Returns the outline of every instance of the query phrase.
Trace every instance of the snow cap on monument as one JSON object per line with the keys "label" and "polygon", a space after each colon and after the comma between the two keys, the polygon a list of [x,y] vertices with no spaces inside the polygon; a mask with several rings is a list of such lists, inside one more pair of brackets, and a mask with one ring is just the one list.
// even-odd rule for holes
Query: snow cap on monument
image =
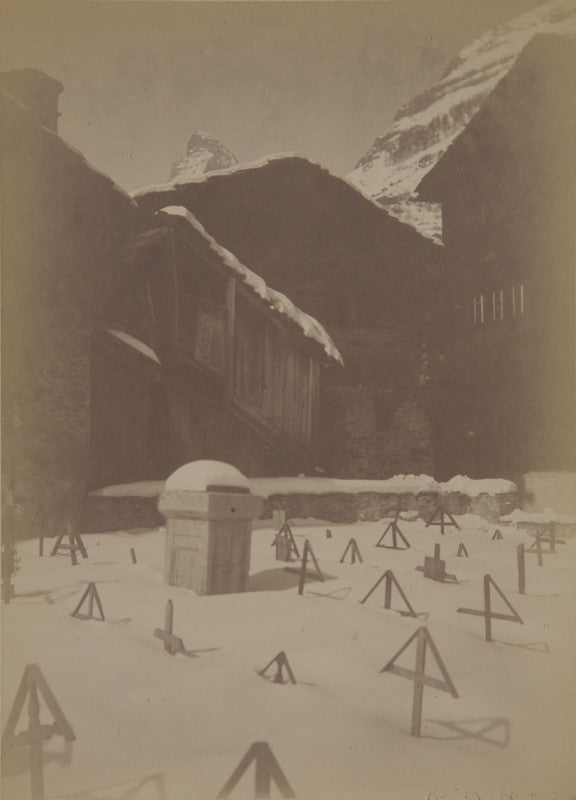
{"label": "snow cap on monument", "polygon": [[186,464],[177,469],[166,481],[165,487],[166,491],[200,491],[219,490],[211,487],[225,487],[229,489],[237,489],[243,492],[249,491],[249,483],[247,478],[235,467],[227,463],[210,460],[198,460]]}

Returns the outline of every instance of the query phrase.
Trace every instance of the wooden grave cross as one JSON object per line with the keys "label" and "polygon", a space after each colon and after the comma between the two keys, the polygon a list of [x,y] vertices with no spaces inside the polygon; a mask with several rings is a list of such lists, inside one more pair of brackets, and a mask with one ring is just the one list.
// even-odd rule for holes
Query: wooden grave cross
{"label": "wooden grave cross", "polygon": [[[311,546],[308,539],[305,540],[301,566],[298,568],[288,567],[284,567],[284,571],[299,574],[300,577],[298,590],[298,594],[302,595],[303,593],[306,577],[317,579],[324,582],[324,577],[321,571]],[[314,564],[316,570],[316,574],[308,573],[307,570],[308,557],[310,556]]]}
{"label": "wooden grave cross", "polygon": [[171,655],[175,655],[180,652],[185,653],[185,648],[182,639],[173,634],[173,601],[168,599],[165,612],[165,626],[164,630],[160,629],[155,629],[153,635],[158,638],[164,641],[164,650]]}
{"label": "wooden grave cross", "polygon": [[[70,555],[72,565],[77,565],[77,552],[79,552],[84,559],[88,558],[87,551],[79,534],[75,529],[69,520],[62,527],[61,532],[57,538],[50,555],[53,556],[57,555],[62,551],[68,551]],[[64,536],[68,536],[69,543],[62,542]]]}
{"label": "wooden grave cross", "polygon": [[503,537],[499,529],[496,529],[492,537],[492,540],[503,540]]}
{"label": "wooden grave cross", "polygon": [[[37,664],[29,664],[25,668],[2,738],[2,752],[3,756],[16,744],[30,745],[31,795],[32,800],[44,800],[42,743],[57,735],[61,735],[68,742],[75,740],[75,735]],[[29,725],[28,729],[17,734],[15,733],[27,696]],[[53,724],[41,724],[40,719],[40,711],[39,694],[44,701],[53,718]]]}
{"label": "wooden grave cross", "polygon": [[522,543],[516,547],[517,553],[518,583],[518,590],[520,594],[525,594],[525,588],[526,584],[525,579],[525,551],[524,544]]}
{"label": "wooden grave cross", "polygon": [[341,559],[340,558],[340,563],[344,562],[349,551],[351,555],[351,562],[353,565],[356,561],[356,557],[360,561],[358,562],[363,563],[363,559],[356,541],[354,538],[351,538],[348,543]]}
{"label": "wooden grave cross", "polygon": [[296,558],[300,559],[300,554],[289,523],[285,522],[276,535],[271,546],[276,546],[276,560],[278,560],[290,562],[292,553],[293,551]]}
{"label": "wooden grave cross", "polygon": [[216,800],[226,800],[253,761],[255,762],[255,783],[254,794],[249,795],[256,800],[270,800],[272,780],[274,782],[284,800],[295,800],[295,794],[278,763],[267,742],[254,742],[236,768],[227,782],[217,796]]}
{"label": "wooden grave cross", "polygon": [[[430,520],[427,522],[425,527],[435,526],[439,526],[441,530],[441,534],[444,535],[446,527],[454,527],[460,531],[460,527],[450,512],[444,510],[443,506],[439,502]],[[449,518],[449,522],[445,522],[445,516]],[[440,514],[439,520],[435,520],[438,514]]]}
{"label": "wooden grave cross", "polygon": [[[389,523],[384,532],[375,546],[390,549],[401,549],[403,550],[408,549],[412,546],[410,544],[401,531],[397,523],[398,517]],[[390,530],[392,537],[392,545],[382,544]],[[403,542],[406,547],[400,547],[398,544],[398,536]]]}
{"label": "wooden grave cross", "polygon": [[[521,618],[492,578],[489,574],[485,574],[483,583],[484,585],[484,610],[461,608],[457,609],[458,613],[462,613],[485,617],[485,635],[486,641],[493,642],[491,619],[499,619],[507,621],[517,622],[523,625],[523,621]],[[492,585],[508,608],[513,613],[507,614],[491,611],[491,587]]]}
{"label": "wooden grave cross", "polygon": [[[535,534],[534,540],[530,546],[526,551],[528,553],[535,553],[538,558],[538,562],[539,566],[543,566],[542,555],[556,554],[556,544],[566,544],[565,540],[556,538],[556,522],[550,522]],[[549,543],[549,550],[543,550],[542,546],[543,543]],[[544,534],[549,531],[549,537],[545,538]]]}
{"label": "wooden grave cross", "polygon": [[465,545],[463,542],[460,542],[458,546],[457,553],[455,554],[459,557],[467,557],[470,555],[469,554]]}
{"label": "wooden grave cross", "polygon": [[417,617],[416,613],[412,607],[394,575],[391,570],[387,570],[378,580],[370,590],[360,602],[361,604],[365,603],[383,581],[385,581],[385,598],[384,609],[391,609],[392,591],[395,586],[408,610],[398,612],[406,616]]}
{"label": "wooden grave cross", "polygon": [[280,651],[262,670],[260,670],[258,674],[264,677],[269,668],[276,662],[277,670],[273,680],[273,682],[283,684],[288,681],[284,681],[283,670],[285,668],[287,672],[289,681],[296,686],[297,682],[295,677],[284,651]]}
{"label": "wooden grave cross", "polygon": [[[549,553],[556,553],[555,545],[559,544],[565,545],[566,541],[563,539],[558,539],[556,536],[556,522],[551,520],[545,528],[536,534],[541,543],[550,543]],[[548,530],[549,537],[545,539],[544,535]]]}
{"label": "wooden grave cross", "polygon": [[445,561],[440,558],[440,544],[434,544],[434,557],[425,556],[425,561],[423,566],[418,565],[415,569],[424,573],[424,577],[441,582],[457,582],[456,575],[445,572]]}
{"label": "wooden grave cross", "polygon": [[[105,621],[105,618],[102,605],[96,586],[95,582],[90,582],[88,585],[79,602],[70,616],[73,617],[86,620],[93,619],[100,621]],[[87,599],[88,601],[88,612],[86,615],[78,613]],[[96,617],[93,612],[94,608],[94,601],[96,603],[100,616]]]}
{"label": "wooden grave cross", "polygon": [[[380,672],[389,672],[398,676],[410,679],[414,682],[411,735],[420,736],[421,728],[423,693],[425,686],[450,693],[454,698],[458,698],[458,694],[441,656],[426,627],[420,627],[407,641],[403,646],[383,668]],[[416,641],[416,660],[415,671],[396,665],[396,660],[403,654],[415,639]],[[425,675],[426,656],[429,647],[433,657],[442,675],[444,680]]]}

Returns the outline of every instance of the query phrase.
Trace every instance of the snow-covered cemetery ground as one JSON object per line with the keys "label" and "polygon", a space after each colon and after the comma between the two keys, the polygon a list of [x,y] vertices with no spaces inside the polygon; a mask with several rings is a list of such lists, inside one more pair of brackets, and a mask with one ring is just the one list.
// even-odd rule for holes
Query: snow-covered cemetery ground
{"label": "snow-covered cemetery ground", "polygon": [[[43,745],[46,800],[208,800],[217,796],[253,742],[267,742],[298,799],[309,800],[572,800],[576,797],[575,740],[576,539],[569,539],[538,566],[536,555],[526,555],[526,594],[518,593],[516,545],[533,541],[513,523],[497,526],[473,515],[457,517],[462,530],[425,527],[424,521],[404,513],[398,523],[411,549],[388,549],[376,546],[389,521],[338,525],[296,521],[292,528],[300,552],[308,538],[326,580],[307,580],[303,595],[298,594],[298,575],[276,560],[272,527],[254,529],[248,592],[207,597],[163,583],[164,530],[83,535],[89,557],[72,566],[68,555],[49,556],[51,541],[46,539],[43,558],[36,538],[18,543],[20,569],[14,579],[16,595],[3,610],[2,703],[6,720],[26,664],[38,664],[76,736],[74,743],[56,735]],[[410,736],[413,688],[411,680],[381,670],[420,626],[427,627],[459,696],[425,687],[421,737]],[[483,617],[458,613],[457,608],[483,609],[483,576],[489,573],[524,623],[492,620],[494,642],[485,641]],[[30,797],[29,747],[16,744],[5,757],[2,797],[13,800]],[[96,583],[106,621],[70,617],[89,581]],[[391,570],[418,617],[405,616],[403,600],[394,588],[390,610],[384,609],[384,586],[380,586],[364,604],[360,602],[386,570]],[[167,600],[174,604],[174,634],[183,639],[186,652],[171,656],[153,631],[163,627]],[[417,570],[438,543],[454,582],[438,583]],[[275,683],[258,673],[279,651],[285,651],[297,683]],[[251,765],[230,796],[247,800],[254,797],[254,769]],[[364,562],[340,562],[349,539],[355,538]],[[415,667],[415,642],[395,662],[413,671]],[[429,648],[425,674],[442,678]],[[499,596],[492,592],[492,611],[510,613]],[[50,712],[41,704],[41,723],[52,723]],[[25,706],[17,731],[26,728],[28,717]],[[463,542],[470,556],[455,555]],[[492,539],[498,526],[503,538]]]}

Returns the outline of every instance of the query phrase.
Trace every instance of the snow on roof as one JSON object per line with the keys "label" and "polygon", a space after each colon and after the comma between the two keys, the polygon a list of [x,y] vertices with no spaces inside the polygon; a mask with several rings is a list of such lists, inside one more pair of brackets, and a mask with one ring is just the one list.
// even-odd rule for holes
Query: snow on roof
{"label": "snow on roof", "polygon": [[360,186],[354,183],[347,177],[337,176],[324,166],[297,153],[281,153],[271,155],[252,162],[236,164],[224,169],[215,170],[198,175],[183,179],[179,175],[164,184],[149,186],[131,194],[134,200],[152,193],[169,193],[175,189],[182,188],[194,184],[202,184],[212,179],[222,176],[226,176],[259,169],[277,161],[288,159],[297,159],[305,162],[310,165],[318,168],[334,179],[348,186],[352,191],[360,196],[378,210],[383,215],[402,225],[412,233],[418,235],[419,233],[436,244],[440,244],[437,240],[427,234],[415,230],[413,226],[392,215],[372,196]]}
{"label": "snow on roof", "polygon": [[195,176],[191,176],[183,180],[180,176],[176,176],[170,180],[162,184],[149,186],[135,192],[131,195],[135,198],[154,192],[169,192],[176,188],[179,188],[187,185],[203,183],[213,177],[230,175],[235,173],[258,169],[276,161],[295,158],[307,161],[315,166],[326,169],[320,165],[310,161],[300,154],[287,152],[270,155],[252,162],[242,163],[236,164],[226,168],[215,170]]}
{"label": "snow on roof", "polygon": [[107,332],[148,358],[159,364],[160,364],[160,361],[154,350],[146,344],[127,333],[116,329],[108,329]]}
{"label": "snow on roof", "polygon": [[217,243],[196,218],[184,206],[167,206],[161,210],[168,214],[183,217],[208,243],[210,247],[231,270],[262,299],[273,309],[288,318],[300,328],[304,335],[317,341],[323,348],[327,356],[343,364],[342,358],[332,339],[321,324],[315,319],[297,308],[284,294],[268,287],[263,279],[243,264],[229,251]]}
{"label": "snow on roof", "polygon": [[209,487],[223,487],[239,489],[249,492],[249,481],[236,467],[223,462],[210,460],[198,460],[184,465],[179,468],[166,480],[165,491],[207,491]]}

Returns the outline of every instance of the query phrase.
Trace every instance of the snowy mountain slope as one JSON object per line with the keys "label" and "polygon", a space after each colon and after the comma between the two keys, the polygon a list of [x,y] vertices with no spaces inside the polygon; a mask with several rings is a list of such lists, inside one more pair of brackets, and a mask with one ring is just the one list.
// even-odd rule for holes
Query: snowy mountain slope
{"label": "snowy mountain slope", "polygon": [[372,147],[348,177],[351,182],[376,199],[398,218],[412,225],[426,235],[438,239],[440,234],[440,210],[432,204],[415,202],[411,196],[419,183],[479,109],[484,100],[511,68],[522,50],[536,33],[576,34],[576,0],[552,0],[487,33],[460,51],[441,80],[400,109],[391,127],[376,139]]}
{"label": "snowy mountain slope", "polygon": [[173,163],[171,177],[185,179],[193,178],[211,171],[224,169],[238,164],[236,157],[220,142],[203,131],[194,131],[188,142],[186,154],[183,158]]}

